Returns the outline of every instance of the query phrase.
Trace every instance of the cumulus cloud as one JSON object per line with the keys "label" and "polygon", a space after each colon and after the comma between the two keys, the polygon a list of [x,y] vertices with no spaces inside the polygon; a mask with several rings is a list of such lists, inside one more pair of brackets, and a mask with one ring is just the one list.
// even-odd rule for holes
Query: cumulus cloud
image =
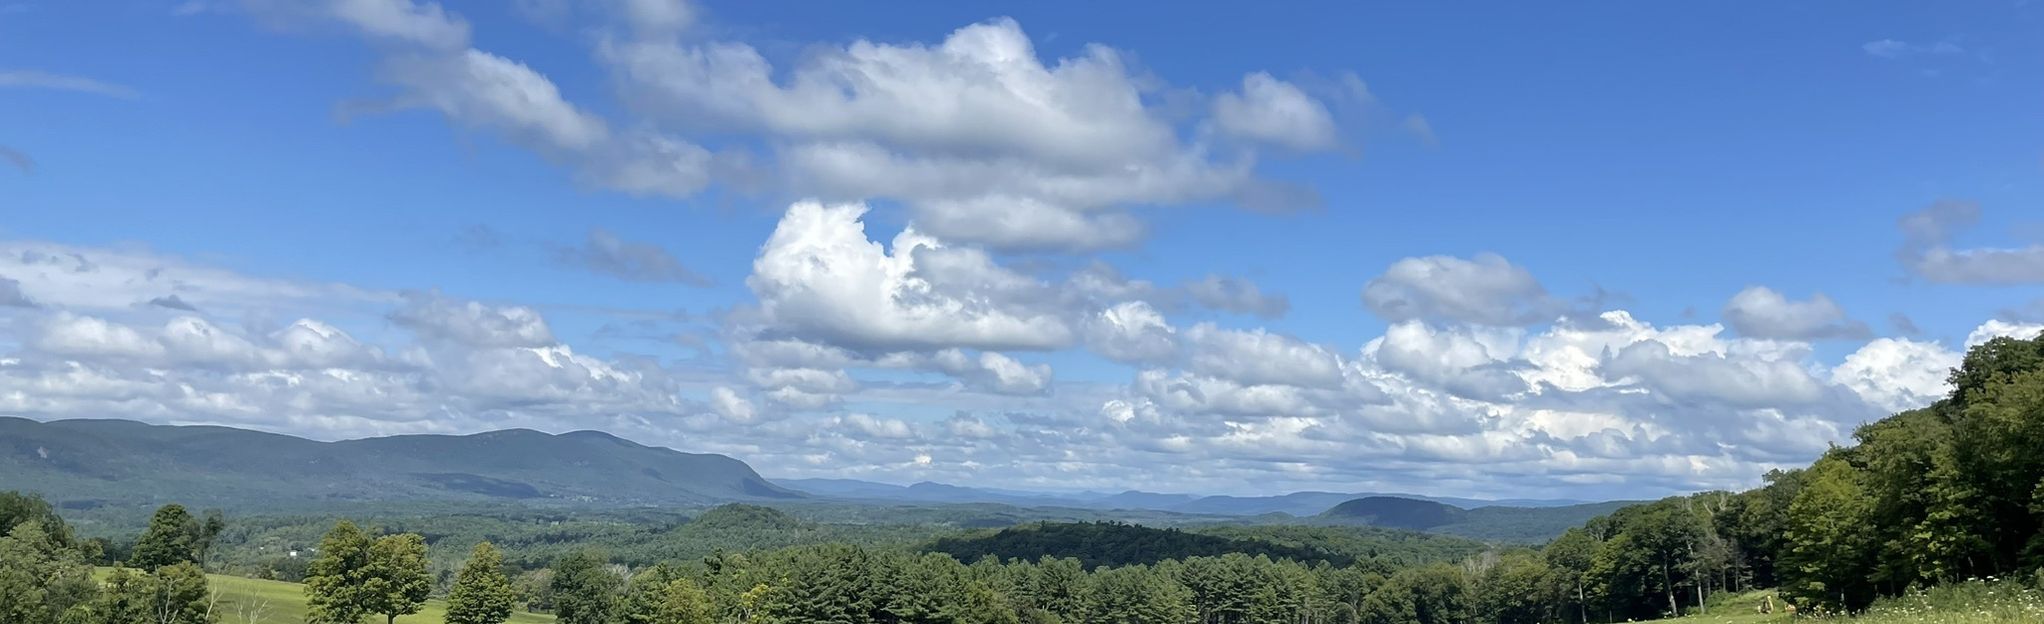
{"label": "cumulus cloud", "polygon": [[1365,286],[1362,295],[1364,304],[1380,316],[1393,321],[1421,319],[1450,320],[1503,326],[1526,324],[1553,319],[1562,309],[1530,272],[1498,255],[1485,253],[1469,259],[1447,256],[1414,257],[1400,260]]}
{"label": "cumulus cloud", "polygon": [[[1086,46],[1079,55],[1046,63],[1014,20],[1001,19],[962,27],[935,45],[860,42],[819,48],[789,67],[776,68],[748,44],[726,42],[689,45],[670,39],[610,40],[600,50],[641,114],[684,132],[730,132],[739,129],[779,138],[783,179],[796,193],[843,199],[887,198],[907,202],[924,228],[939,237],[1009,249],[1095,249],[1131,245],[1144,230],[1125,210],[1130,205],[1167,204],[1241,196],[1259,188],[1249,153],[1227,161],[1209,156],[1204,146],[1181,139],[1181,131],[1145,97],[1155,90],[1126,66],[1120,53],[1101,45]],[[1229,113],[1228,127],[1301,148],[1319,148],[1328,140],[1306,134],[1333,132],[1324,108],[1288,84],[1257,73],[1221,109]]]}
{"label": "cumulus cloud", "polygon": [[1960,364],[1961,356],[1936,343],[1890,338],[1882,338],[1871,341],[1845,358],[1831,373],[1832,382],[1852,389],[1869,402],[1893,413],[1925,406],[1943,397],[1948,391],[1946,383],[1948,373]]}
{"label": "cumulus cloud", "polygon": [[1223,329],[1207,322],[1194,326],[1185,333],[1191,352],[1187,364],[1190,370],[1251,385],[1278,384],[1323,387],[1336,387],[1342,382],[1341,360],[1334,352],[1320,345],[1259,329],[1250,331]]}
{"label": "cumulus cloud", "polygon": [[1124,362],[1163,362],[1174,356],[1178,349],[1176,332],[1159,312],[1144,301],[1131,301],[1117,304],[1101,310],[1086,325],[1086,343],[1092,350],[1111,359]]}
{"label": "cumulus cloud", "polygon": [[[994,350],[1055,348],[1070,343],[1074,333],[1059,315],[1008,304],[999,289],[1030,280],[974,259],[952,266],[932,263],[931,258],[960,258],[944,254],[945,245],[910,228],[896,236],[890,248],[868,238],[861,218],[867,209],[861,204],[826,205],[814,202],[792,204],[760,252],[747,283],[757,297],[769,331],[846,347],[886,352],[962,347]],[[969,284],[945,283],[944,268],[975,273]],[[940,289],[939,284],[964,287]]]}
{"label": "cumulus cloud", "polygon": [[1224,92],[1214,98],[1212,115],[1216,129],[1226,135],[1245,140],[1263,142],[1298,151],[1330,150],[1339,144],[1335,123],[1326,106],[1293,84],[1275,78],[1264,71],[1245,75],[1239,92]]}
{"label": "cumulus cloud", "polygon": [[707,279],[684,266],[679,260],[658,245],[623,240],[607,230],[594,227],[581,245],[555,248],[555,258],[560,263],[629,281],[678,283],[701,286],[708,285]]}
{"label": "cumulus cloud", "polygon": [[1046,364],[1028,365],[998,352],[984,351],[974,355],[959,349],[944,349],[931,354],[898,353],[883,357],[878,361],[878,365],[917,368],[937,371],[958,379],[972,389],[1006,395],[1040,395],[1050,391],[1052,379],[1052,369]]}
{"label": "cumulus cloud", "polygon": [[522,306],[493,306],[474,301],[460,301],[432,292],[412,292],[404,294],[404,305],[388,314],[390,320],[428,339],[441,340],[477,347],[542,347],[556,344],[552,332],[538,311]]}
{"label": "cumulus cloud", "polygon": [[1937,202],[1923,210],[1903,216],[1898,223],[1906,242],[1895,254],[1905,268],[1918,277],[1937,283],[1985,285],[2016,285],[2044,283],[2044,243],[2012,248],[1953,248],[1951,244],[1956,235],[1975,226],[1982,217],[1978,203],[1949,200]]}
{"label": "cumulus cloud", "polygon": [[1831,339],[1864,339],[1872,333],[1865,323],[1849,319],[1843,309],[1822,293],[1813,294],[1808,300],[1796,301],[1764,286],[1753,286],[1742,290],[1729,300],[1723,311],[1724,319],[1742,335],[1759,338],[1798,340]]}
{"label": "cumulus cloud", "polygon": [[1513,371],[1508,363],[1516,354],[1518,338],[1515,333],[1472,329],[1460,331],[1435,329],[1417,321],[1407,321],[1390,326],[1371,352],[1375,361],[1389,371],[1405,374],[1455,396],[1478,400],[1502,401],[1508,396],[1529,390],[1528,383]]}

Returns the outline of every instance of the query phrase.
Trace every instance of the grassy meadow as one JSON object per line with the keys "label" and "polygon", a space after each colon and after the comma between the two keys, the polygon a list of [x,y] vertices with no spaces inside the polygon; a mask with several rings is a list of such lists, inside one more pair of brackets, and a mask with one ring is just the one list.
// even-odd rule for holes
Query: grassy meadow
{"label": "grassy meadow", "polygon": [[[221,624],[302,624],[306,619],[306,605],[303,585],[288,582],[209,574],[208,583],[219,599],[215,610]],[[437,598],[428,601],[419,613],[396,618],[398,624],[440,624],[444,621],[445,603]],[[542,624],[556,621],[552,615],[514,612],[509,622],[517,624]],[[102,576],[110,570],[100,569]]]}
{"label": "grassy meadow", "polygon": [[2018,582],[1990,581],[1958,583],[1914,592],[1898,597],[1881,599],[1864,612],[1849,616],[1804,616],[1796,618],[1781,613],[1759,614],[1756,608],[1772,591],[1749,592],[1714,602],[1708,613],[1654,621],[1646,624],[1786,624],[1790,622],[1808,622],[1826,624],[2044,624],[2044,591]]}

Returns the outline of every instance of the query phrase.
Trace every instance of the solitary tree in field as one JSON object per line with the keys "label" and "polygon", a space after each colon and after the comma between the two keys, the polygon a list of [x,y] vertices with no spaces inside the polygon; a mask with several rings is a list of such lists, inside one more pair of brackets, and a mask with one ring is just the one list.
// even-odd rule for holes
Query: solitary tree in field
{"label": "solitary tree in field", "polygon": [[204,574],[197,565],[190,561],[162,567],[155,572],[149,584],[153,590],[148,610],[151,618],[147,621],[156,624],[212,624],[218,620],[213,611],[214,603]]}
{"label": "solitary tree in field", "polygon": [[418,613],[430,594],[432,583],[427,568],[427,549],[422,537],[414,532],[381,537],[370,547],[368,565],[363,582],[363,595],[366,612],[384,615],[387,623],[393,623],[397,616]]}
{"label": "solitary tree in field", "polygon": [[308,621],[314,624],[355,624],[370,611],[364,585],[371,558],[371,539],[352,522],[343,520],[324,536],[318,547],[318,556],[309,564],[304,582],[307,597]]}
{"label": "solitary tree in field", "polygon": [[182,505],[168,504],[158,509],[154,514],[146,531],[137,541],[128,562],[130,566],[149,571],[178,563],[195,561],[196,546],[192,528],[198,523]]}
{"label": "solitary tree in field", "polygon": [[468,561],[457,575],[455,583],[447,597],[447,612],[445,618],[446,624],[499,624],[507,620],[513,609],[519,595],[502,569],[503,557],[500,551],[486,540],[475,546]]}

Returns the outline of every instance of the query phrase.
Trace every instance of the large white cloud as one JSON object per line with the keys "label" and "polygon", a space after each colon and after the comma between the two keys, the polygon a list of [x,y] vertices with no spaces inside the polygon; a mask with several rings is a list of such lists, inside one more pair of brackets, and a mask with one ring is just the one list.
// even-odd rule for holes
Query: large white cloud
{"label": "large white cloud", "polygon": [[[922,252],[944,252],[943,244],[908,228],[895,238],[890,248],[868,238],[860,219],[867,209],[859,204],[827,205],[804,201],[790,207],[754,262],[753,274],[747,281],[771,330],[851,348],[890,351],[968,347],[986,349],[1049,349],[1069,344],[1074,333],[1058,315],[1005,305],[998,292],[980,288],[942,289],[935,286],[921,263]],[[1011,284],[1020,278],[988,264],[974,263],[967,269],[978,273],[980,285]]]}

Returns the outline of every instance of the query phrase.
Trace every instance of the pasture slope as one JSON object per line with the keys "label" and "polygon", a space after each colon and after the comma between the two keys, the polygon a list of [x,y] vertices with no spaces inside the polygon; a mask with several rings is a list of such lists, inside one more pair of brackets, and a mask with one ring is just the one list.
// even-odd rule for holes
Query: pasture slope
{"label": "pasture slope", "polygon": [[[208,583],[218,597],[215,609],[220,624],[301,624],[306,621],[306,605],[303,585],[288,582],[209,574]],[[443,624],[446,604],[441,599],[428,600],[420,613],[396,618],[396,624]],[[521,612],[515,612],[507,622],[513,624],[550,624],[556,621],[552,615]],[[108,571],[102,568],[101,575]]]}
{"label": "pasture slope", "polygon": [[1864,612],[1851,616],[1806,617],[1795,618],[1783,613],[1759,614],[1756,607],[1774,590],[1753,591],[1713,601],[1708,613],[1644,622],[1640,624],[2035,624],[2044,623],[2044,591],[2018,582],[2007,581],[1986,583],[1969,581],[1919,591],[1898,597],[1881,599]]}

